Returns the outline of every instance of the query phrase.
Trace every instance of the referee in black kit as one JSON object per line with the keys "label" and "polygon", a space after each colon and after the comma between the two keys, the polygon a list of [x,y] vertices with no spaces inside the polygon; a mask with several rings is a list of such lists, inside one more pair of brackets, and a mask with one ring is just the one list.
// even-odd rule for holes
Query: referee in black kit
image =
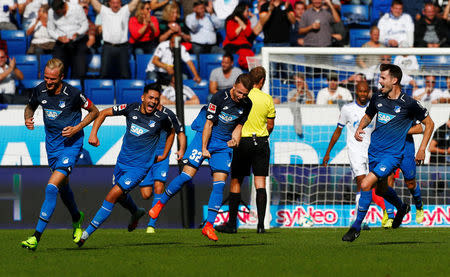
{"label": "referee in black kit", "polygon": [[266,178],[269,172],[269,167],[270,151],[268,139],[274,127],[274,122],[276,114],[272,96],[261,91],[265,81],[266,75],[266,70],[261,66],[253,68],[250,72],[250,77],[254,84],[248,96],[251,100],[253,104],[247,120],[242,129],[242,136],[238,148],[234,149],[231,170],[231,178],[229,202],[229,221],[222,225],[216,227],[217,232],[230,233],[237,233],[237,217],[238,209],[241,199],[240,190],[244,177],[250,175],[250,169],[252,169],[254,177],[254,181],[256,189],[256,198],[258,217],[257,233],[265,233],[264,221],[267,202],[266,183]]}

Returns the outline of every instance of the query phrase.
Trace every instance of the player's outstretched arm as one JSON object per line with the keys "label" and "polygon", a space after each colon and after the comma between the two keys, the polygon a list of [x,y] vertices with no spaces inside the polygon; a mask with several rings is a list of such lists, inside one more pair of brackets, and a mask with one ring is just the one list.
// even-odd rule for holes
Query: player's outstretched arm
{"label": "player's outstretched arm", "polygon": [[342,127],[341,129],[338,125],[335,130],[331,138],[325,155],[323,159],[322,166],[327,166],[327,165],[329,161],[329,155],[336,142],[337,142],[342,132]]}
{"label": "player's outstretched arm", "polygon": [[421,144],[416,155],[416,159],[415,159],[417,164],[422,164],[425,158],[425,150],[431,137],[432,133],[434,129],[434,123],[430,116],[428,115],[422,122],[425,126],[425,128]]}
{"label": "player's outstretched arm", "polygon": [[96,147],[100,145],[99,138],[98,140],[97,134],[100,127],[103,123],[106,117],[111,116],[113,116],[113,110],[112,108],[108,108],[101,111],[98,116],[95,120],[90,134],[88,142],[92,145]]}
{"label": "player's outstretched arm", "polygon": [[362,136],[365,132],[362,130],[369,125],[372,120],[372,117],[368,116],[370,115],[365,114],[361,120],[357,130],[356,129],[355,135],[355,139],[360,142],[363,141],[363,136]]}
{"label": "player's outstretched arm", "polygon": [[29,104],[25,107],[24,116],[25,121],[25,125],[29,130],[33,130],[34,128],[34,115],[36,108]]}
{"label": "player's outstretched arm", "polygon": [[233,148],[238,147],[238,146],[240,142],[241,137],[241,133],[243,125],[239,124],[238,123],[232,133],[232,138],[227,143],[228,147]]}
{"label": "player's outstretched arm", "polygon": [[156,161],[157,162],[161,161],[167,158],[168,155],[172,147],[175,135],[175,130],[176,129],[172,128],[170,133],[167,135],[166,140],[165,147],[162,155],[161,156],[157,156]]}
{"label": "player's outstretched arm", "polygon": [[177,160],[181,160],[183,157],[186,150],[187,143],[187,139],[185,133],[183,132],[179,132],[181,133],[178,133],[177,137],[179,145],[179,149],[176,153],[177,157]]}
{"label": "player's outstretched arm", "polygon": [[75,126],[69,126],[65,127],[62,131],[62,136],[65,137],[71,137],[80,131],[89,124],[96,119],[99,113],[98,108],[91,102],[89,101],[85,103],[89,104],[88,105],[85,109],[89,112],[80,123]]}
{"label": "player's outstretched arm", "polygon": [[213,124],[213,121],[207,119],[205,123],[202,135],[202,156],[206,158],[210,158],[211,156],[210,152],[208,151],[207,146],[209,142],[211,136]]}

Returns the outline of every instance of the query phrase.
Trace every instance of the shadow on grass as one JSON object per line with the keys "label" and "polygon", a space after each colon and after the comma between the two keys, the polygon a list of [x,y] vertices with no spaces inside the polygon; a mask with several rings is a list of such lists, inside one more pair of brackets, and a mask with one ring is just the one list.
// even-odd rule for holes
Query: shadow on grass
{"label": "shadow on grass", "polygon": [[265,243],[257,243],[253,244],[223,244],[205,245],[195,246],[193,247],[210,248],[223,248],[240,247],[257,246],[264,246],[267,244]]}
{"label": "shadow on grass", "polygon": [[439,244],[442,242],[430,242],[412,241],[401,241],[397,242],[391,241],[393,242],[381,242],[367,243],[370,245],[406,245],[423,244]]}
{"label": "shadow on grass", "polygon": [[133,247],[146,246],[144,247],[150,246],[171,245],[180,245],[184,243],[176,242],[166,242],[164,243],[140,243],[120,244],[114,244],[106,245],[103,247],[83,247],[77,248],[79,247],[69,248],[49,248],[46,250],[51,251],[56,251],[54,252],[61,251],[80,251],[97,250],[101,250],[114,248],[119,247]]}

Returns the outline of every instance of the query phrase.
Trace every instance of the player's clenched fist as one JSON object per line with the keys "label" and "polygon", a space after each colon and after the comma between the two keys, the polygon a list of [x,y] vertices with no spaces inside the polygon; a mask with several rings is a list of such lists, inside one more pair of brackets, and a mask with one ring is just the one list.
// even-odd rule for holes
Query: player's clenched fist
{"label": "player's clenched fist", "polygon": [[88,142],[90,144],[93,146],[98,147],[100,144],[98,137],[95,135],[90,135]]}
{"label": "player's clenched fist", "polygon": [[25,123],[26,127],[30,130],[33,130],[34,128],[34,118],[32,117],[27,119],[26,118]]}

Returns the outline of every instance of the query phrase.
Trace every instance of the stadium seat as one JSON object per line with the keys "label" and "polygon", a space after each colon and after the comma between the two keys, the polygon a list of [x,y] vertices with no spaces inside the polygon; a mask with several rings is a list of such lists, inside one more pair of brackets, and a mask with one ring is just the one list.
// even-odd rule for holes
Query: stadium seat
{"label": "stadium seat", "polygon": [[136,77],[136,62],[133,56],[134,55],[130,55],[129,61],[130,67],[130,77],[131,79],[135,79]]}
{"label": "stadium seat", "polygon": [[208,102],[209,88],[208,82],[206,80],[202,80],[198,85],[194,80],[189,80],[191,79],[187,80],[183,80],[183,84],[190,87],[195,93],[198,97],[200,101],[201,104],[205,104]]}
{"label": "stadium seat", "polygon": [[19,93],[22,95],[25,90],[33,88],[40,84],[44,80],[36,79],[25,79],[18,82],[20,83],[17,86]]}
{"label": "stadium seat", "polygon": [[314,98],[317,99],[317,95],[320,90],[324,88],[328,87],[328,82],[326,78],[307,78],[307,80],[306,80],[309,90],[313,91],[314,93]]}
{"label": "stadium seat", "polygon": [[152,58],[153,55],[149,54],[140,54],[136,55],[136,79],[144,80],[146,76],[146,74],[145,70],[146,70],[148,64]]}
{"label": "stadium seat", "polygon": [[369,9],[369,7],[365,5],[342,5],[341,8],[342,19],[345,25],[349,25],[354,26],[352,25],[370,26]]}
{"label": "stadium seat", "polygon": [[[182,65],[182,74],[186,75],[188,79],[193,79],[194,77],[194,76],[190,70],[187,64],[183,62]],[[196,55],[191,54],[190,57],[194,65],[197,70],[197,71],[200,75],[198,63],[198,59]]]}
{"label": "stadium seat", "polygon": [[296,88],[295,84],[284,83],[279,79],[272,79],[271,94],[274,98],[279,98],[282,103],[288,101],[287,96],[289,91]]}
{"label": "stadium seat", "polygon": [[78,79],[65,79],[64,81],[71,85],[72,86],[80,90],[82,90],[82,85],[80,80]]}
{"label": "stadium seat", "polygon": [[87,60],[87,65],[88,67],[86,72],[86,76],[89,77],[98,77],[100,76],[101,60],[101,55],[99,54],[95,54],[93,55],[88,55]]}
{"label": "stadium seat", "polygon": [[106,104],[110,105],[114,104],[114,91],[115,89],[113,80],[107,79],[87,79],[84,81],[85,87],[85,93],[88,98],[96,105],[101,104]]}
{"label": "stadium seat", "polygon": [[7,42],[8,56],[22,55],[26,54],[27,46],[27,40],[26,36],[25,31],[21,30],[1,30],[0,35],[2,40],[4,40]]}
{"label": "stadium seat", "polygon": [[361,47],[362,45],[370,40],[370,29],[350,29],[349,33],[350,37],[350,47]]}
{"label": "stadium seat", "polygon": [[24,79],[37,79],[38,77],[38,61],[36,56],[34,55],[15,55],[16,63],[16,67],[21,70],[24,75]]}
{"label": "stadium seat", "polygon": [[390,12],[390,8],[392,1],[393,0],[372,0],[371,7],[371,11],[370,16],[371,14],[370,22],[371,20],[371,25],[376,25],[380,17],[386,13]]}
{"label": "stadium seat", "polygon": [[200,77],[203,79],[209,79],[210,74],[212,70],[216,68],[221,66],[221,63],[223,55],[221,54],[200,54],[199,57]]}
{"label": "stadium seat", "polygon": [[419,62],[419,66],[421,63],[421,68],[424,70],[450,70],[450,57],[448,56],[422,56]]}
{"label": "stadium seat", "polygon": [[142,80],[126,80],[122,79],[120,80],[116,80],[115,82],[116,94],[116,102],[119,104],[127,104],[141,101],[141,95],[142,95],[145,84],[146,83]]}

